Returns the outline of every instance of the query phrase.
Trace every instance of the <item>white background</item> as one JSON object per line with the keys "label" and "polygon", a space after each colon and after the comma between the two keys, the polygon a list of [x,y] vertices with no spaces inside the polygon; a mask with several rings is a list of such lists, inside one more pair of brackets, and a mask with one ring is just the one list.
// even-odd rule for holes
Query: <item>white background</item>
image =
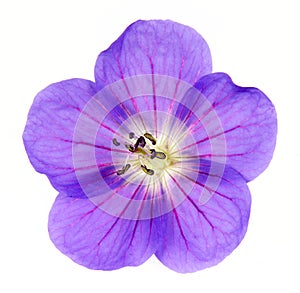
{"label": "white background", "polygon": [[[214,1],[164,0],[134,1],[109,0],[103,1],[0,1],[0,75],[1,92],[0,125],[1,129],[0,158],[1,173],[0,232],[0,292],[140,292],[230,292],[300,292],[300,202],[299,198],[300,152],[299,132],[300,124],[300,75],[299,8],[296,0],[268,1]],[[128,25],[138,19],[171,19],[195,28],[207,40],[212,52],[214,71],[223,71],[229,73],[235,82],[242,86],[256,86],[265,92],[275,104],[278,114],[279,128],[277,148],[272,162],[267,170],[250,185],[253,201],[251,217],[248,232],[242,244],[227,258],[217,266],[192,274],[178,274],[166,268],[153,257],[140,267],[126,268],[111,272],[91,271],[74,263],[58,251],[49,240],[47,230],[47,216],[57,192],[49,185],[46,177],[35,172],[29,162],[23,147],[21,137],[29,108],[36,93],[53,82],[74,77],[93,79],[93,68],[98,53],[108,47],[123,31]]]}

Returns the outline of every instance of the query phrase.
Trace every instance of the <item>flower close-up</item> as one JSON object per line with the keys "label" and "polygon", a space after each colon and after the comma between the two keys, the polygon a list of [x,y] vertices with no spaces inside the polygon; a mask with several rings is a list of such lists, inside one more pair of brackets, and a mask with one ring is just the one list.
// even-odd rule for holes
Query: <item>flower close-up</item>
{"label": "flower close-up", "polygon": [[108,49],[99,54],[95,67],[95,81],[76,78],[52,84],[37,94],[31,107],[23,136],[24,145],[30,161],[36,171],[46,175],[53,186],[59,193],[50,212],[48,227],[51,240],[58,249],[77,263],[91,269],[102,270],[112,270],[127,266],[139,266],[154,254],[160,262],[172,270],[183,273],[193,272],[218,264],[240,244],[247,230],[251,205],[251,196],[247,184],[265,170],[271,161],[276,142],[277,126],[276,112],[272,103],[263,92],[256,88],[236,86],[226,73],[212,73],[212,63],[210,51],[206,42],[194,29],[172,21],[151,20],[133,22]]}

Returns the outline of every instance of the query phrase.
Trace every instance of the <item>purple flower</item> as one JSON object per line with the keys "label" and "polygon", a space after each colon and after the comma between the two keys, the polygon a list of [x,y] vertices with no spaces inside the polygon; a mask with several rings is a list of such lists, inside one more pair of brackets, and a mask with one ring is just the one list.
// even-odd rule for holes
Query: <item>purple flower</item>
{"label": "purple flower", "polygon": [[23,136],[25,147],[32,165],[38,172],[46,174],[54,188],[59,192],[49,216],[49,228],[50,238],[58,249],[79,264],[92,269],[110,270],[143,264],[153,253],[166,266],[178,272],[193,272],[217,264],[236,248],[246,233],[250,211],[251,199],[247,184],[261,173],[269,165],[275,145],[277,126],[275,109],[269,99],[257,88],[237,87],[225,73],[211,73],[211,58],[209,49],[203,38],[193,29],[171,21],[139,21],[134,23],[105,51],[99,55],[95,68],[95,82],[81,79],[73,79],[55,83],[38,93],[31,107]]}

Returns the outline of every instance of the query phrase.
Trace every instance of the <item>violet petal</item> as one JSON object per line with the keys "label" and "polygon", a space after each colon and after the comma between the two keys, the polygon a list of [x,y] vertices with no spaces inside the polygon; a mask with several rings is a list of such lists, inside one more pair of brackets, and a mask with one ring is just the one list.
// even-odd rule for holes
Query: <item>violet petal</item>
{"label": "violet petal", "polygon": [[[190,126],[190,131],[196,136],[196,142],[201,150],[200,157],[221,162],[230,166],[242,174],[247,181],[253,180],[257,176],[268,166],[271,160],[275,146],[277,130],[277,122],[275,109],[272,103],[265,94],[256,88],[246,87],[242,87],[235,85],[227,74],[223,73],[215,73],[202,77],[195,85],[196,91],[190,95],[186,95],[182,102],[186,104],[191,103],[198,117],[202,119]],[[225,144],[218,148],[218,142]],[[206,105],[202,102],[205,101]]]}
{"label": "violet petal", "polygon": [[126,266],[136,266],[141,264],[147,260],[155,251],[158,245],[158,237],[156,233],[154,219],[148,220],[139,220],[133,221],[112,216],[104,212],[87,199],[75,198],[60,194],[57,198],[51,210],[49,217],[49,230],[50,238],[58,249],[77,263],[91,269],[111,270],[120,268]]}
{"label": "violet petal", "polygon": [[173,270],[183,273],[197,271],[214,265],[221,261],[235,249],[241,241],[246,233],[250,211],[251,199],[250,193],[243,177],[231,168],[227,167],[219,169],[225,170],[223,174],[210,174],[220,178],[219,186],[213,194],[211,198],[204,205],[199,203],[203,191],[203,187],[206,188],[205,183],[210,172],[210,161],[202,161],[195,187],[191,193],[186,195],[186,200],[172,211],[163,217],[165,222],[165,230],[163,234],[162,244],[155,254],[162,263]]}
{"label": "violet petal", "polygon": [[81,79],[72,79],[53,84],[38,93],[32,105],[29,113],[27,123],[23,135],[24,144],[31,163],[38,172],[46,174],[54,187],[59,191],[67,192],[72,196],[85,196],[82,191],[75,175],[72,158],[72,142],[75,126],[78,118],[85,104],[95,93],[95,84],[90,81]]}
{"label": "violet petal", "polygon": [[172,21],[150,20],[152,21],[138,21],[129,26],[117,40],[105,51],[100,54],[95,66],[95,78],[97,83],[102,82],[108,84],[133,75],[152,74],[168,75],[185,81],[193,84],[202,76],[211,72],[211,57],[208,45],[205,41],[194,29]]}

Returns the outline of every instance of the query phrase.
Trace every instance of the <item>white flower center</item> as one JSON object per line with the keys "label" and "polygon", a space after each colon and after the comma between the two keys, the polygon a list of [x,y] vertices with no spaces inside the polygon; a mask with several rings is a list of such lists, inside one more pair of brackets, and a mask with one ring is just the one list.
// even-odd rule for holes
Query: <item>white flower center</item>
{"label": "white flower center", "polygon": [[[192,135],[189,131],[187,125],[176,117],[163,112],[157,112],[157,125],[154,121],[153,112],[147,113],[141,113],[142,118],[137,114],[131,117],[123,123],[121,127],[117,129],[117,133],[122,133],[122,136],[115,137],[112,141],[112,151],[111,153],[114,164],[116,175],[123,180],[123,184],[133,184],[131,191],[144,185],[150,197],[158,197],[170,198],[169,201],[180,202],[184,196],[183,190],[187,192],[192,189],[198,173],[199,165],[196,159],[190,157],[199,155]],[[194,147],[187,147],[190,145]]]}

